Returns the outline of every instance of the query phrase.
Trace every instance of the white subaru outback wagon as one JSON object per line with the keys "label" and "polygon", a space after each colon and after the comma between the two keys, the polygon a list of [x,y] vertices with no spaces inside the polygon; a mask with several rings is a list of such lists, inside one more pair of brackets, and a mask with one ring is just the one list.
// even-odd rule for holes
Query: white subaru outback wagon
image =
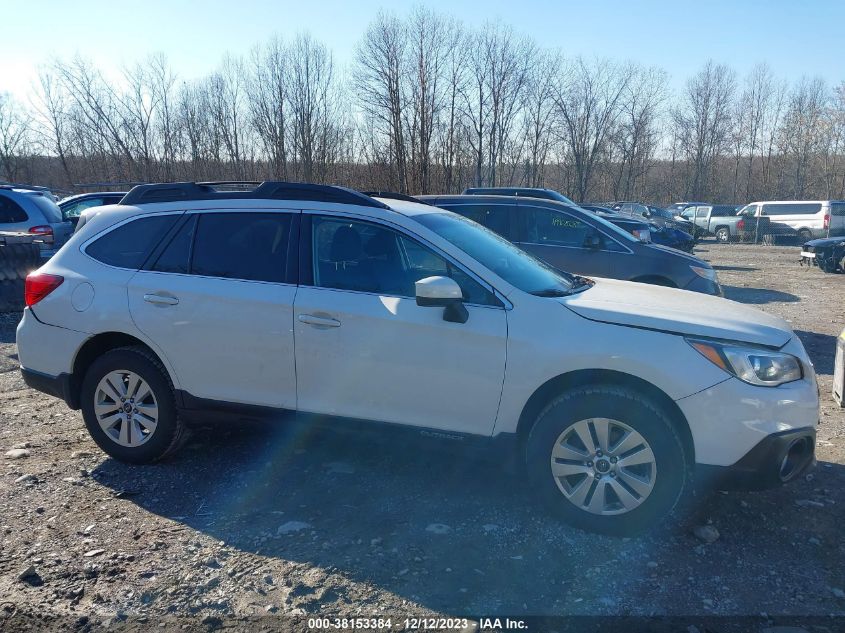
{"label": "white subaru outback wagon", "polygon": [[745,487],[767,487],[793,479],[813,463],[819,401],[814,369],[802,344],[785,321],[734,302],[687,291],[613,280],[583,278],[554,270],[488,230],[456,214],[396,196],[371,197],[342,187],[266,182],[248,191],[227,191],[213,183],[177,183],[136,186],[119,204],[101,208],[50,261],[27,278],[25,313],[17,331],[19,358],[27,385],[62,398],[81,413],[92,438],[112,458],[138,464],[160,459],[178,447],[186,425],[210,412],[275,418],[288,411],[335,425],[383,423],[454,437],[494,440],[518,451],[535,492],[566,520],[583,528],[612,533],[633,532],[659,522],[702,481]]}

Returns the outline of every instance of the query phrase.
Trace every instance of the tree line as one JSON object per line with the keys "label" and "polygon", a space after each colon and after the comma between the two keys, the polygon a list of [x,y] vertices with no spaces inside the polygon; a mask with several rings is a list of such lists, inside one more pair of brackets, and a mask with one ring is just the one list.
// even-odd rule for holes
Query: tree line
{"label": "tree line", "polygon": [[339,68],[328,46],[305,33],[286,41],[278,37],[257,44],[247,56],[224,55],[216,71],[197,79],[181,79],[162,53],[127,67],[119,78],[108,77],[86,59],[55,60],[42,68],[28,104],[0,93],[0,179],[32,182],[70,191],[78,183],[120,183],[183,180],[287,180],[336,183],[358,188],[417,193],[456,192],[468,186],[524,185],[554,188],[580,201],[631,199],[663,202],[690,199],[740,203],[756,199],[801,198],[845,198],[845,82],[833,87],[816,77],[788,84],[763,63],[742,77],[726,65],[709,61],[673,95],[666,71],[629,62],[585,58],[541,47],[530,37],[498,22],[470,28],[449,16],[419,7],[404,15],[381,11],[362,34],[348,68]]}

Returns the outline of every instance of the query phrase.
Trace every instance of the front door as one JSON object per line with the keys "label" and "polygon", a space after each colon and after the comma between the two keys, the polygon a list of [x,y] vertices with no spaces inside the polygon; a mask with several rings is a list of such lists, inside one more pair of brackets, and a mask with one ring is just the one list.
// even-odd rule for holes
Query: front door
{"label": "front door", "polygon": [[[507,331],[506,311],[492,292],[454,263],[398,230],[381,224],[338,216],[316,214],[303,216],[301,264],[307,275],[297,294],[294,313],[298,399],[300,411],[483,435],[491,434],[496,419],[505,370]],[[450,276],[462,287],[469,316],[466,324],[444,321],[442,308],[416,306],[414,282],[433,275]]]}

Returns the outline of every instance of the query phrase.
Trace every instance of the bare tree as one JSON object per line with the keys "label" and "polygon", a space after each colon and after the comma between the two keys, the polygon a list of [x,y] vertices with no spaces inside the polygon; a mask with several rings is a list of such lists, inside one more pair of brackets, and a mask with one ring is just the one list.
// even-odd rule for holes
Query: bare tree
{"label": "bare tree", "polygon": [[712,183],[714,163],[725,150],[729,141],[731,118],[731,106],[736,84],[734,71],[724,65],[718,65],[709,60],[704,68],[689,80],[681,102],[672,115],[680,138],[685,148],[690,170],[689,194],[695,199],[699,199],[707,194]]}
{"label": "bare tree", "polygon": [[407,44],[406,27],[396,16],[380,12],[366,32],[355,53],[354,83],[357,89],[359,101],[366,115],[371,117],[379,124],[370,128],[378,131],[386,137],[395,171],[395,182],[402,193],[408,192],[407,152],[403,122],[403,111],[406,104],[402,88],[402,74]]}
{"label": "bare tree", "polygon": [[618,118],[622,96],[629,87],[632,77],[632,67],[619,66],[603,60],[588,63],[579,57],[565,67],[554,97],[555,104],[561,123],[561,139],[569,152],[574,163],[576,197],[580,202],[587,198],[598,161],[605,150],[608,137]]}

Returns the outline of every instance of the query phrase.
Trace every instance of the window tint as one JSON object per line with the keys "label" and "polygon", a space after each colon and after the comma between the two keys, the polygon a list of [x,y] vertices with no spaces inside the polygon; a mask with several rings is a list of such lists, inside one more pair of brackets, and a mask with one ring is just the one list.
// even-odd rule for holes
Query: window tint
{"label": "window tint", "polygon": [[56,203],[51,199],[43,195],[35,194],[30,194],[30,199],[40,210],[48,223],[58,223],[62,221],[62,216],[61,211]]}
{"label": "window tint", "polygon": [[23,208],[16,202],[10,198],[0,195],[0,223],[13,223],[26,222],[28,217]]}
{"label": "window tint", "polygon": [[206,213],[199,217],[189,273],[197,275],[269,282],[284,282],[286,278],[286,269],[291,216],[285,213]]}
{"label": "window tint", "polygon": [[769,216],[788,215],[812,215],[821,211],[821,203],[768,203],[763,205],[763,215]]}
{"label": "window tint", "polygon": [[313,253],[314,285],[322,287],[415,298],[415,281],[432,276],[446,276],[456,281],[461,288],[466,302],[485,305],[501,305],[491,293],[462,270],[418,242],[387,228],[375,224],[315,216],[313,220]]}
{"label": "window tint", "polygon": [[524,218],[525,236],[524,241],[529,243],[576,247],[583,247],[587,236],[596,231],[593,227],[576,218],[570,214],[536,207],[523,207],[520,214]]}
{"label": "window tint", "polygon": [[755,217],[757,210],[757,205],[747,205],[739,211],[737,215],[741,215],[747,217]]}
{"label": "window tint", "polygon": [[175,222],[180,215],[158,215],[139,218],[126,223],[110,231],[96,240],[87,247],[86,252],[91,257],[109,265],[126,268],[137,269],[141,267],[149,254]]}
{"label": "window tint", "polygon": [[839,217],[845,216],[845,202],[841,202],[837,203],[831,203],[830,208],[831,206],[831,215]]}
{"label": "window tint", "polygon": [[151,269],[155,271],[188,274],[190,267],[191,251],[198,219],[198,215],[192,215],[179,230],[158,258]]}
{"label": "window tint", "polygon": [[66,205],[61,207],[63,218],[67,219],[71,217],[78,217],[81,213],[83,211],[88,208],[98,206],[102,206],[106,202],[100,198],[90,198]]}
{"label": "window tint", "polygon": [[479,205],[459,204],[451,206],[445,205],[440,205],[441,207],[462,215],[507,238],[511,238],[511,233],[509,225],[509,218],[515,207],[508,205]]}

